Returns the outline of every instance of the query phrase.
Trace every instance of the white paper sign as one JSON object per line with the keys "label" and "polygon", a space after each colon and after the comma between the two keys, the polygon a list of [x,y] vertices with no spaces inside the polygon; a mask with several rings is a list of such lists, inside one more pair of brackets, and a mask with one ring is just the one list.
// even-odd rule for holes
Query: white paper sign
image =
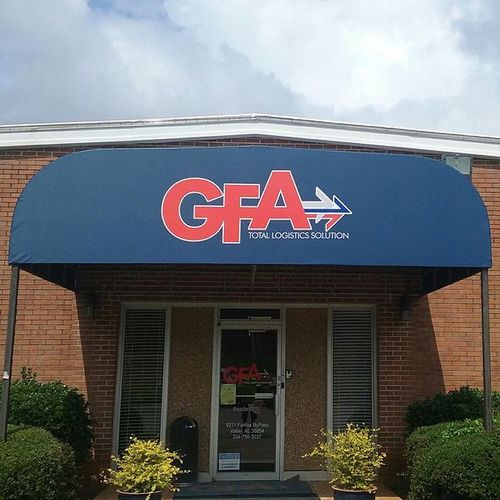
{"label": "white paper sign", "polygon": [[240,453],[219,453],[219,471],[240,471]]}

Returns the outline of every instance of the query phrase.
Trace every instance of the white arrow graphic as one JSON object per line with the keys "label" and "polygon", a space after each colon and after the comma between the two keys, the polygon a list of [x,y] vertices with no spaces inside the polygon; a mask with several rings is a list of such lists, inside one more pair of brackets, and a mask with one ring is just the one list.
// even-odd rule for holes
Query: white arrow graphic
{"label": "white arrow graphic", "polygon": [[[334,195],[331,199],[325,194],[321,188],[317,187],[316,186],[315,193],[319,201],[303,201],[303,209],[310,209],[320,211],[339,210],[342,208],[336,203]],[[327,214],[323,212],[324,213],[317,213],[315,220],[317,224]]]}
{"label": "white arrow graphic", "polygon": [[330,200],[329,196],[324,193],[320,187],[316,187],[315,192],[316,196],[318,197],[319,201],[303,201],[303,209],[326,210],[340,210],[341,207],[337,204],[335,200],[335,195]]}

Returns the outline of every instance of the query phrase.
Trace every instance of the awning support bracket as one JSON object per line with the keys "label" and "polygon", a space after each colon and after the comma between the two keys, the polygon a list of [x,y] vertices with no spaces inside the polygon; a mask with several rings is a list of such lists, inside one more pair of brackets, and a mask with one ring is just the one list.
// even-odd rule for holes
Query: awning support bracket
{"label": "awning support bracket", "polygon": [[19,276],[20,270],[19,266],[14,265],[11,269],[11,277],[8,314],[7,331],[5,348],[2,383],[2,397],[0,405],[0,441],[6,441],[7,437],[7,426],[10,389],[12,374],[14,343],[17,309],[19,281]]}
{"label": "awning support bracket", "polygon": [[490,343],[489,307],[488,273],[488,269],[481,269],[481,292],[482,314],[482,343],[483,365],[484,402],[484,418],[483,423],[485,430],[490,431],[492,430],[492,404],[491,381],[491,366]]}

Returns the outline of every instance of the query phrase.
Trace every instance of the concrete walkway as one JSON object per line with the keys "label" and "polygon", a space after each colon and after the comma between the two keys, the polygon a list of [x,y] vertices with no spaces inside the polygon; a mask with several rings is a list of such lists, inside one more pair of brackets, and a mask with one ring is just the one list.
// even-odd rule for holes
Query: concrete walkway
{"label": "concrete walkway", "polygon": [[[331,487],[327,481],[318,481],[316,482],[309,482],[311,489],[316,493],[320,500],[331,500],[333,495]],[[377,500],[401,500],[401,498],[382,485],[380,485],[377,491],[377,495],[376,496]],[[93,500],[117,500],[117,495],[113,487],[108,487]],[[173,494],[169,493],[164,493],[162,496],[162,500],[169,499],[173,499]],[[206,496],[203,500],[209,500]]]}
{"label": "concrete walkway", "polygon": [[[331,500],[333,495],[331,486],[328,482],[324,481],[319,481],[317,482],[310,482],[308,483],[313,490],[318,496],[322,500]],[[400,500],[402,499],[384,486],[380,485],[377,490],[376,499],[379,500]]]}

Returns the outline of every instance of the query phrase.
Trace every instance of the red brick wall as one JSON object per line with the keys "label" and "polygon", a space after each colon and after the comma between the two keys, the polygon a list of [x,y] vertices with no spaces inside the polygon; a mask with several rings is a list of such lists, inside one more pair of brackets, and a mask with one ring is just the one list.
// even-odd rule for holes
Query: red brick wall
{"label": "red brick wall", "polygon": [[[264,301],[298,303],[374,303],[377,307],[379,394],[381,440],[392,455],[398,455],[404,435],[403,417],[406,405],[414,399],[464,384],[482,385],[479,280],[476,276],[414,301],[410,322],[399,320],[399,298],[401,294],[416,293],[414,275],[367,269],[348,270],[335,268],[281,268],[259,267],[253,292],[250,292],[250,269],[242,267],[196,267],[189,270],[178,266],[163,266],[152,269],[97,267],[82,276],[84,284],[98,292],[98,311],[95,318],[87,319],[77,312],[74,294],[24,273],[21,278],[14,372],[18,373],[22,366],[32,366],[42,380],[57,378],[88,393],[93,416],[96,421],[96,453],[103,463],[110,449],[118,330],[120,322],[120,304],[123,300],[239,301]],[[52,159],[75,150],[71,148],[42,148],[38,149],[8,151],[0,154],[0,345],[2,349],[6,324],[10,272],[6,261],[10,220],[16,199],[29,178]],[[487,206],[491,220],[494,263],[499,253],[500,161],[475,160],[473,179]],[[494,387],[500,391],[499,272],[493,267],[490,277],[493,378]],[[235,145],[252,143],[321,148],[361,150],[342,146],[255,139],[185,142],[187,146]],[[184,143],[167,144],[178,147]]]}
{"label": "red brick wall", "polygon": [[[84,361],[84,366],[94,375],[87,379],[90,400],[96,420],[99,439],[96,449],[104,461],[111,445],[111,437],[114,370],[118,341],[120,306],[122,302],[152,302],[235,303],[270,302],[276,304],[296,303],[353,304],[376,304],[377,323],[380,439],[394,462],[399,460],[404,437],[404,418],[406,407],[415,397],[415,370],[414,353],[417,340],[412,316],[409,321],[400,321],[399,301],[402,294],[416,295],[418,290],[416,274],[409,271],[387,271],[369,268],[354,269],[300,266],[258,266],[252,290],[250,266],[159,266],[94,266],[81,273],[80,282],[83,290],[93,290],[97,297],[96,319],[80,321]],[[110,367],[101,361],[110,360]]]}

